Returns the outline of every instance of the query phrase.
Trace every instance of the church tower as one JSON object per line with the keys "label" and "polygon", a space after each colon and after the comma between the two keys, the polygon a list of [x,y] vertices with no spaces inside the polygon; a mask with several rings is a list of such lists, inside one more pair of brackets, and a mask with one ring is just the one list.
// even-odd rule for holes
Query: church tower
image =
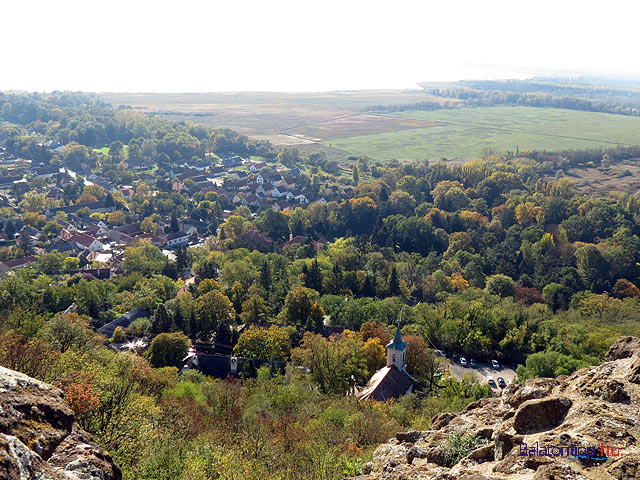
{"label": "church tower", "polygon": [[405,366],[405,356],[408,343],[403,341],[400,326],[398,325],[395,336],[391,342],[386,345],[387,355],[387,367],[394,365],[400,370],[404,372]]}

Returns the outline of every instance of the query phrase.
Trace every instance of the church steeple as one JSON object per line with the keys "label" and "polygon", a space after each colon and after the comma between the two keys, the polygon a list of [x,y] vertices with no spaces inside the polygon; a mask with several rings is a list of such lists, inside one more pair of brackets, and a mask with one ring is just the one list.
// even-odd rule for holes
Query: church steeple
{"label": "church steeple", "polygon": [[403,341],[400,325],[398,325],[395,335],[393,340],[386,345],[387,353],[387,367],[394,365],[400,370],[404,370],[405,364],[405,360],[406,348],[408,344],[407,342]]}

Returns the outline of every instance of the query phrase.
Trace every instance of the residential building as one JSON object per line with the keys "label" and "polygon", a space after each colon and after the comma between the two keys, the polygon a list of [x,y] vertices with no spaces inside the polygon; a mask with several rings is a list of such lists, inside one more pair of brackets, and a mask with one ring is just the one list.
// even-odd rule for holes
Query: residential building
{"label": "residential building", "polygon": [[187,233],[178,231],[179,232],[172,232],[167,235],[166,245],[170,248],[173,248],[188,244],[190,239],[190,237]]}

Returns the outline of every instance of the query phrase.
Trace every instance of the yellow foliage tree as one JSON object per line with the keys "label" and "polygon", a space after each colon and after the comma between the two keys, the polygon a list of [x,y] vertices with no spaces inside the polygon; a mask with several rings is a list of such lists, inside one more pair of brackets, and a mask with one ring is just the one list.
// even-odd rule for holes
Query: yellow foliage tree
{"label": "yellow foliage tree", "polygon": [[515,209],[516,217],[519,224],[523,226],[531,224],[535,222],[538,216],[542,211],[541,207],[537,206],[532,202],[527,202],[519,204]]}

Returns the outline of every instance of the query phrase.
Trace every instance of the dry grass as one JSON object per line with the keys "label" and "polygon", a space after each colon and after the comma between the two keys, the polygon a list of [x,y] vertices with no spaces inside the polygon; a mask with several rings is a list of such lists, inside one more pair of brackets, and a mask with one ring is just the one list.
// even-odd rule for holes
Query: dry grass
{"label": "dry grass", "polygon": [[333,138],[342,138],[358,135],[368,135],[431,126],[434,122],[361,113],[364,108],[374,105],[391,105],[430,101],[444,102],[442,98],[429,95],[417,90],[406,91],[376,90],[372,91],[358,91],[315,93],[212,93],[161,94],[153,93],[105,93],[99,94],[104,100],[114,105],[130,105],[134,110],[157,114],[171,120],[186,120],[214,127],[226,127],[254,137],[268,139],[275,145],[305,145]]}
{"label": "dry grass", "polygon": [[624,163],[616,164],[608,168],[573,168],[568,171],[567,177],[573,180],[576,187],[580,190],[591,193],[598,193],[615,196],[617,193],[624,192],[634,193],[640,190],[640,160],[632,160]]}

